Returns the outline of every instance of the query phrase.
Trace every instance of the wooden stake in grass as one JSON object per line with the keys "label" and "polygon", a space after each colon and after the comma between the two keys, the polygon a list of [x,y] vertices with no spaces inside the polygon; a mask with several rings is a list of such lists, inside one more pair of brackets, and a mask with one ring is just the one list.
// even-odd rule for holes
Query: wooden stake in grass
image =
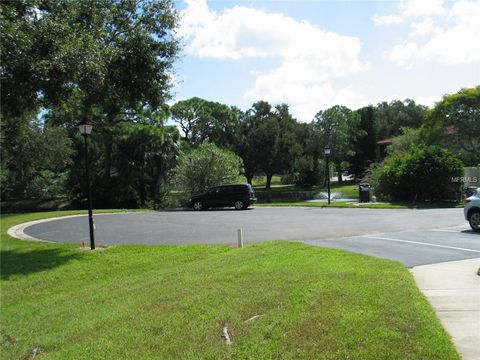
{"label": "wooden stake in grass", "polygon": [[231,345],[233,344],[231,338],[229,334],[227,325],[226,324],[223,328],[223,333],[222,337],[225,339],[227,345]]}

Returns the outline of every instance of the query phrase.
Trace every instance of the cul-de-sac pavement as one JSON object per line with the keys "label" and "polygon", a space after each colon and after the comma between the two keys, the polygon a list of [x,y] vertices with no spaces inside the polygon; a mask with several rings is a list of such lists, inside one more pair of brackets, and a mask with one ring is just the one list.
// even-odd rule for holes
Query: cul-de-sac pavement
{"label": "cul-de-sac pavement", "polygon": [[[245,244],[270,240],[304,241],[308,244],[342,249],[388,259],[397,260],[409,267],[427,264],[480,257],[480,236],[469,229],[461,209],[396,210],[313,208],[300,207],[280,208],[260,207],[244,211],[226,210],[212,210],[199,212],[185,211],[142,212],[95,215],[96,242],[100,244],[142,244],[157,245],[212,244],[237,244],[237,229],[243,229]],[[84,215],[45,222],[26,227],[23,233],[34,238],[59,242],[88,243],[88,220]]]}

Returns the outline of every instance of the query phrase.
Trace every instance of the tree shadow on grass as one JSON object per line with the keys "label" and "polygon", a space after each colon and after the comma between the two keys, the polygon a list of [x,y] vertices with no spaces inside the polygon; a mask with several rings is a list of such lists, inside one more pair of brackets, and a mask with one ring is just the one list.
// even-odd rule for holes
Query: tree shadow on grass
{"label": "tree shadow on grass", "polygon": [[0,272],[2,280],[7,280],[14,275],[25,275],[41,271],[49,270],[67,263],[68,262],[80,258],[82,254],[64,251],[57,249],[43,249],[30,251],[2,250],[0,253]]}

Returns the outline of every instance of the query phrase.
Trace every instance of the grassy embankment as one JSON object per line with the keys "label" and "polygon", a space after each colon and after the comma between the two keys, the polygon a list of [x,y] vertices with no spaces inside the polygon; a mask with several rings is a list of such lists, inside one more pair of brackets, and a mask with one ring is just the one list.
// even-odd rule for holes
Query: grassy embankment
{"label": "grassy embankment", "polygon": [[[460,359],[454,347],[425,298],[419,292],[409,271],[397,263],[330,249],[324,249],[291,242],[268,242],[237,249],[226,246],[120,246],[92,252],[78,249],[78,245],[30,242],[13,239],[5,233],[14,224],[61,214],[57,213],[4,215],[1,219],[1,359],[26,359],[36,348],[38,358],[47,359],[274,359]],[[234,343],[228,346],[221,336],[226,325]]]}

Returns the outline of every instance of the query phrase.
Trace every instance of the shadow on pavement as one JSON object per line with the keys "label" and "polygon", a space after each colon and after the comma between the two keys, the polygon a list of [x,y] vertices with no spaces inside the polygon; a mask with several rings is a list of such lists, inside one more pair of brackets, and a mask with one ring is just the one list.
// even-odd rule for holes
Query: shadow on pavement
{"label": "shadow on pavement", "polygon": [[[237,210],[233,208],[210,208],[199,211],[198,212],[227,212],[234,211],[232,212],[238,211],[238,212],[255,210],[254,209],[249,207],[249,208],[242,210]],[[169,209],[155,210],[158,212],[197,212],[195,210],[187,208],[179,208],[177,209]]]}
{"label": "shadow on pavement", "polygon": [[473,234],[480,235],[480,232],[477,232],[473,230],[469,229],[465,230],[462,230],[461,233],[468,234]]}

